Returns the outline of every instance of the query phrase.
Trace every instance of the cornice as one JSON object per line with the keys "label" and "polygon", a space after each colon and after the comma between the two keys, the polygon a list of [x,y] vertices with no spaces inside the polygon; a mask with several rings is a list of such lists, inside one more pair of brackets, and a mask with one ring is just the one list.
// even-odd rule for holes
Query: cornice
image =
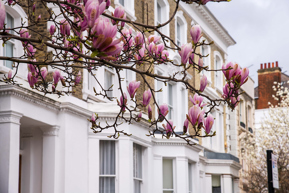
{"label": "cornice", "polygon": [[215,159],[207,159],[206,162],[207,165],[210,166],[228,166],[233,168],[237,170],[240,170],[242,166],[240,166],[242,165],[232,160]]}
{"label": "cornice", "polygon": [[22,116],[23,115],[14,111],[3,111],[1,112],[0,113],[0,123],[13,123],[19,125],[20,125],[20,119]]}
{"label": "cornice", "polygon": [[215,17],[211,12],[206,6],[201,6],[194,4],[192,4],[192,5],[196,11],[197,10],[202,16],[214,29],[218,34],[226,42],[227,46],[231,46],[237,43],[236,42],[230,35],[229,35],[227,31],[222,25]]}
{"label": "cornice", "polygon": [[180,139],[172,139],[174,138],[166,139],[162,139],[152,138],[153,143],[154,145],[163,146],[184,146],[189,148],[195,151],[199,152],[203,150],[203,147],[198,144],[194,145],[187,145],[187,144],[184,140]]}

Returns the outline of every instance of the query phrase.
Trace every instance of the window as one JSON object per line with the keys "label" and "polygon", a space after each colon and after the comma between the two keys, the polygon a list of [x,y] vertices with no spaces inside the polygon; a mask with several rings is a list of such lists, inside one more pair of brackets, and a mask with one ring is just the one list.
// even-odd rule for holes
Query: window
{"label": "window", "polygon": [[212,193],[221,193],[221,182],[220,175],[212,175]]}
{"label": "window", "polygon": [[[223,84],[222,76],[222,72],[220,71],[216,71],[215,74],[215,87],[221,89]],[[221,60],[219,56],[215,56],[215,70],[221,69]]]}
{"label": "window", "polygon": [[248,106],[247,120],[248,121],[247,125],[248,123],[248,127],[252,127],[251,114],[251,108],[252,107]]}
{"label": "window", "polygon": [[[208,68],[208,70],[211,69],[210,59],[210,55],[207,54],[210,54],[210,47],[209,45],[204,45],[200,47],[201,50],[200,50],[203,57],[202,60],[203,58],[203,65],[204,67],[208,66],[207,70]],[[211,81],[211,72],[209,71],[203,70],[201,73],[206,75],[208,79],[208,81]],[[209,44],[207,43],[209,42],[205,39],[203,38],[199,41],[201,42],[205,40],[205,43]],[[206,56],[208,57],[205,57]]]}
{"label": "window", "polygon": [[173,117],[173,110],[174,112],[173,103],[173,85],[169,83],[168,86],[168,107],[169,111],[168,115],[168,119],[171,119],[172,121]]}
{"label": "window", "polygon": [[[169,19],[169,4],[167,0],[156,0],[155,3],[154,16],[155,14],[155,23],[153,24],[157,25],[161,24],[165,22]],[[160,28],[159,29],[160,31],[166,35],[169,35],[169,25],[167,25]]]}
{"label": "window", "polygon": [[105,89],[109,89],[110,91],[107,92],[107,94],[109,97],[113,97],[113,87],[111,87],[113,84],[113,73],[106,69],[105,70],[104,83],[104,87]]}
{"label": "window", "polygon": [[99,188],[99,192],[102,193],[114,193],[115,191],[115,179],[116,175],[115,148],[115,141],[100,141],[100,169]]}
{"label": "window", "polygon": [[188,99],[186,94],[186,90],[185,88],[181,88],[181,101],[180,99],[181,103],[181,118],[180,129],[182,130],[185,119],[186,121],[187,107],[187,101]]}
{"label": "window", "polygon": [[240,101],[239,104],[239,116],[240,122],[244,122],[243,121],[242,111],[243,101]]}
{"label": "window", "polygon": [[124,0],[119,0],[119,2],[123,7],[125,5]]}
{"label": "window", "polygon": [[216,134],[218,138],[219,151],[223,152],[224,145],[224,141],[223,137],[224,133],[223,128],[223,117],[222,113],[218,113],[218,124],[219,130],[218,128],[218,133]]}
{"label": "window", "polygon": [[181,45],[181,26],[179,22],[177,20],[177,40],[176,41],[178,46],[180,47]]}
{"label": "window", "polygon": [[174,189],[173,176],[173,160],[171,159],[163,159],[163,193],[174,193]]}
{"label": "window", "polygon": [[[9,40],[5,43],[4,48],[4,56],[11,57],[13,57],[14,53],[14,40]],[[5,24],[6,22],[6,28],[14,28],[14,19],[10,14],[6,13]],[[13,62],[11,61],[4,61],[4,65],[9,68],[12,69],[13,65]],[[13,34],[13,31],[10,31],[8,32]]]}
{"label": "window", "polygon": [[[162,105],[163,103],[163,92],[157,92],[156,94],[156,98],[158,105]],[[163,82],[159,81],[156,82],[157,89],[156,87],[156,91],[160,91],[158,90],[162,89],[163,85]],[[158,71],[157,70],[157,75],[162,75],[162,73]]]}
{"label": "window", "polygon": [[193,191],[193,183],[192,185],[193,181],[193,177],[192,172],[193,167],[192,163],[188,163],[188,187],[189,185],[188,189],[189,191],[187,192],[192,193]]}
{"label": "window", "polygon": [[142,146],[135,144],[133,146],[133,169],[134,187],[134,193],[141,193],[142,175]]}

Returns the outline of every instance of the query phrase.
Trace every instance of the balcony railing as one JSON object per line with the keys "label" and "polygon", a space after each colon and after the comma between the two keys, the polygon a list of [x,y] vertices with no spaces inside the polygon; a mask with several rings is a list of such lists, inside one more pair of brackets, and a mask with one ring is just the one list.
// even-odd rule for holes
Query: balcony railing
{"label": "balcony railing", "polygon": [[244,128],[246,128],[246,126],[244,122],[240,122],[240,126]]}

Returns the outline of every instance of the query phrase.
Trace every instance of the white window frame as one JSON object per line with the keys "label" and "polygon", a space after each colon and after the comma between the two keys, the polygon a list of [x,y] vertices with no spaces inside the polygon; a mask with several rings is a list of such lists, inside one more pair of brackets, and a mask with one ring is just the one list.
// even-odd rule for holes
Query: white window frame
{"label": "white window frame", "polygon": [[[157,1],[153,1],[155,2],[154,10],[155,20],[154,18],[154,23],[156,26],[160,23],[157,22],[159,22],[157,16],[158,18],[157,3],[158,5],[158,2],[161,7],[162,14],[161,14],[163,17],[161,23],[163,23],[169,20],[169,4],[167,0],[155,0]],[[167,25],[161,28],[160,29],[161,32],[168,36],[169,36],[170,31],[169,30],[169,25]],[[154,33],[157,34],[157,32]]]}
{"label": "white window frame", "polygon": [[[215,83],[215,88],[221,92],[222,94],[223,84],[223,75],[222,71],[214,71]],[[222,56],[221,55],[218,51],[214,51],[214,68],[215,70],[218,69],[220,70],[222,68],[223,60]],[[219,63],[217,63],[217,60],[219,60]]]}
{"label": "white window frame", "polygon": [[[19,5],[9,6],[5,4],[4,6],[5,6],[6,13],[8,13],[14,20],[14,27],[16,26],[20,26],[21,24],[21,18],[23,22],[23,24],[24,22],[26,27],[28,23],[27,19],[27,16],[25,12]],[[23,47],[21,42],[17,40],[10,40],[8,41],[14,44],[13,49],[13,56],[16,57],[22,56],[24,53]],[[28,74],[27,66],[25,65],[19,65],[18,70],[17,76],[18,78],[23,79],[27,81],[27,72]],[[5,62],[4,60],[0,60],[0,72],[4,74],[6,74],[10,71],[10,67],[6,67]],[[5,48],[2,46],[1,45],[0,47],[0,55],[4,56]],[[14,67],[13,71],[13,75],[16,71],[16,70]],[[0,44],[2,45],[3,41],[1,40],[0,39]],[[15,31],[18,31],[18,33],[20,29],[19,29]]]}
{"label": "white window frame", "polygon": [[[99,153],[101,152],[100,145],[101,141],[108,141],[112,142],[112,141],[114,142],[115,150],[115,172],[114,172],[115,174],[114,175],[100,174],[100,167],[99,170],[99,186],[98,188],[100,192],[100,178],[103,177],[114,177],[115,181],[115,185],[114,190],[115,188],[115,193],[117,192],[117,164],[118,166],[117,162],[118,164],[117,155],[118,155],[117,152],[117,144],[115,143],[118,143],[114,140],[100,140],[99,143]],[[101,163],[100,162],[100,158],[101,158],[99,154],[99,167]]]}
{"label": "white window frame", "polygon": [[[183,11],[177,11],[176,15],[175,16],[175,42],[177,45],[179,40],[180,42],[180,43],[179,47],[183,46],[182,45],[187,43],[187,23],[185,17],[183,15]],[[181,25],[180,26],[180,38],[178,41],[178,35],[177,24]]]}
{"label": "white window frame", "polygon": [[[172,186],[173,184],[173,189],[164,189],[163,181],[162,184],[162,192],[167,191],[173,191],[171,192],[175,193],[176,185],[176,170],[175,166],[176,168],[175,164],[176,166],[175,162],[176,162],[174,158],[168,157],[163,157],[162,160],[162,165],[163,165],[163,161],[164,159],[169,160],[173,161],[172,162],[172,170],[173,182]],[[163,166],[162,167],[162,178],[163,176]]]}
{"label": "white window frame", "polygon": [[[136,145],[136,149],[138,147],[142,148],[140,149],[141,153],[141,163],[142,161],[141,168],[141,178],[135,177],[135,169],[136,169],[135,165],[134,161],[135,163],[135,157],[133,154],[133,185],[135,184],[134,181],[139,181],[141,185],[140,186],[140,192],[142,192],[143,181],[144,175],[143,164],[144,166],[143,161],[144,161],[143,156],[143,151],[144,147],[138,144],[134,143],[133,144],[133,151],[135,151],[134,149]],[[135,186],[134,189],[135,191]]]}
{"label": "white window frame", "polygon": [[120,0],[115,0],[114,2],[116,6],[122,6],[125,10],[127,18],[128,18],[133,21],[136,21],[137,17],[136,19],[135,12],[135,1],[127,0],[122,0],[124,1],[124,5],[123,6],[120,2]]}
{"label": "white window frame", "polygon": [[[208,55],[209,53],[209,56],[208,57],[203,57],[204,68],[206,66],[208,66],[208,68],[206,69],[210,70],[211,68],[211,49],[210,45],[204,45],[206,46],[201,46],[200,49],[200,53],[204,56],[204,55]],[[208,83],[210,86],[211,82],[211,71],[202,70],[201,74],[205,74],[207,77]],[[200,41],[201,42],[205,41],[206,44],[210,43],[208,41],[208,40],[202,37]],[[206,51],[205,52],[205,53],[202,52]]]}
{"label": "white window frame", "polygon": [[[176,124],[175,119],[176,121],[175,114],[175,112],[178,110],[175,108],[176,104],[175,106],[176,95],[173,93],[177,93],[175,91],[176,87],[175,89],[175,84],[174,84],[170,82],[167,85],[167,104],[169,108],[169,112],[167,116],[168,119],[173,121],[174,123],[175,124]],[[170,94],[169,91],[170,93],[170,85],[172,90],[171,96]],[[172,98],[171,100],[172,104],[170,104],[170,95]],[[171,117],[168,116],[171,115]]]}

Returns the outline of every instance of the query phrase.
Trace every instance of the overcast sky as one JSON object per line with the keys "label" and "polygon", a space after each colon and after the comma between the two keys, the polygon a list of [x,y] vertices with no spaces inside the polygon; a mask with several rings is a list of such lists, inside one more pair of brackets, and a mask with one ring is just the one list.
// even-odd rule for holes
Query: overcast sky
{"label": "overcast sky", "polygon": [[285,73],[289,75],[289,0],[232,0],[231,2],[215,3],[208,3],[207,6],[229,33],[237,43],[237,44],[228,48],[228,61],[238,62],[243,67],[247,67],[253,64],[253,66],[249,68],[251,77],[255,80],[255,86],[257,86],[257,71],[260,67],[260,63],[265,63],[279,61],[279,67],[282,67],[282,72],[288,71]]}

